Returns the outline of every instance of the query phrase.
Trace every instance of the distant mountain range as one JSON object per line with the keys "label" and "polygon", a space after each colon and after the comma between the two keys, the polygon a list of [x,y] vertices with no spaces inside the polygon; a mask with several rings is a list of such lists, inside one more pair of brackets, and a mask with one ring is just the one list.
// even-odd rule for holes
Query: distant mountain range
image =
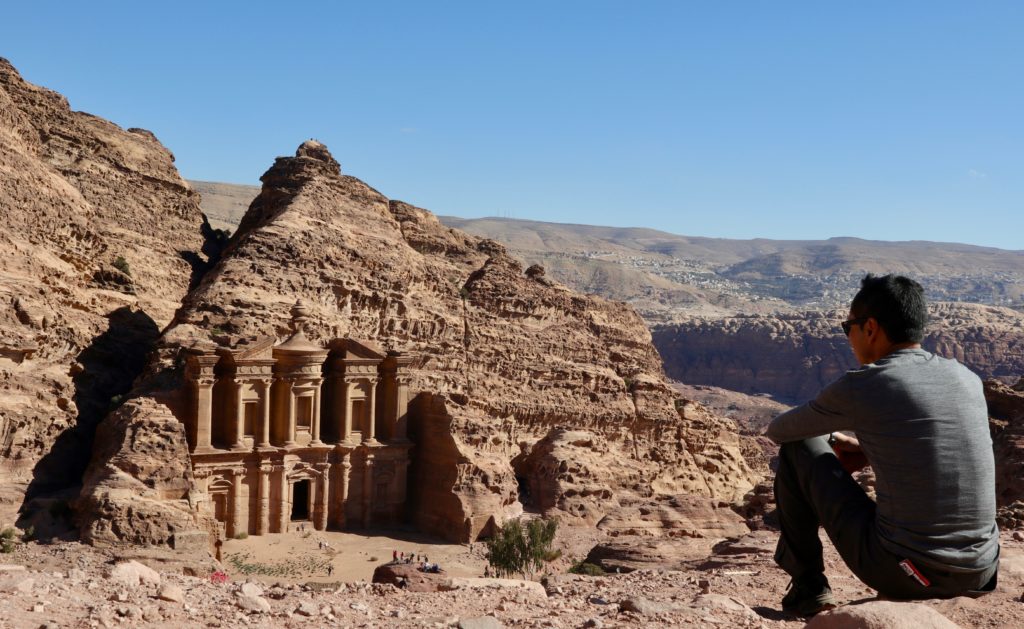
{"label": "distant mountain range", "polygon": [[[901,272],[923,282],[932,301],[957,301],[1004,306],[1024,311],[1024,251],[1010,251],[964,244],[917,241],[892,242],[842,238],[815,241],[739,240],[682,236],[645,228],[621,228],[496,218],[466,219],[440,215],[444,225],[501,242],[526,263],[544,265],[548,276],[575,289],[630,303],[652,324],[687,320],[693,316],[727,316],[737,313],[797,312],[845,307],[865,273]],[[193,181],[192,186],[202,194],[202,206],[213,226],[233,230],[260,187]]]}

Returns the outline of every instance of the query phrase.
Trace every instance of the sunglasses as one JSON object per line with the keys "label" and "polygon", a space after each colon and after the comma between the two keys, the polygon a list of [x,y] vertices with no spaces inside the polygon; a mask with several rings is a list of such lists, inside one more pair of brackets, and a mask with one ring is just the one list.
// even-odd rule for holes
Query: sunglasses
{"label": "sunglasses", "polygon": [[841,322],[842,329],[846,336],[849,336],[853,326],[856,325],[860,325],[866,322],[870,317],[859,317],[852,319],[846,320]]}

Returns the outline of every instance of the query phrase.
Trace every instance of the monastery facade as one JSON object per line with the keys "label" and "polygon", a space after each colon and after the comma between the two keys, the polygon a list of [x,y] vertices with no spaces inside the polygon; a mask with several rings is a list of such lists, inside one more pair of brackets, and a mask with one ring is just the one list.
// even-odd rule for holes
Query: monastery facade
{"label": "monastery facade", "polygon": [[302,329],[308,313],[300,303],[292,308],[294,334],[279,346],[271,336],[232,349],[190,350],[186,356],[186,373],[191,386],[190,415],[184,420],[196,482],[211,509],[229,537],[286,532],[301,522],[309,522],[316,530],[362,528],[391,524],[400,519],[406,499],[406,475],[412,443],[407,438],[410,357],[394,352],[384,352],[370,343],[338,338],[324,347],[308,341]]}

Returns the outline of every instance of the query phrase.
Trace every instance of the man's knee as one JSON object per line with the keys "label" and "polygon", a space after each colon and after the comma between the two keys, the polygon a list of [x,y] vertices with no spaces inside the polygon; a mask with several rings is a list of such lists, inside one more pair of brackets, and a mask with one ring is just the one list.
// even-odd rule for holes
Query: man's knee
{"label": "man's knee", "polygon": [[829,445],[826,437],[820,436],[806,439],[798,441],[788,442],[781,445],[779,455],[781,460],[794,464],[806,463],[824,455],[835,455]]}

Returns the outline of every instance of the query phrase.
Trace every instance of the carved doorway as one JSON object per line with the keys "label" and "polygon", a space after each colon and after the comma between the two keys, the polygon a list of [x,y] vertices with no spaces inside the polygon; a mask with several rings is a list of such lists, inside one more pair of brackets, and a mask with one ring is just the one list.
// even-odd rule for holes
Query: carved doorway
{"label": "carved doorway", "polygon": [[296,481],[293,486],[293,493],[291,521],[304,521],[310,519],[310,501],[311,497],[310,486],[310,479]]}

